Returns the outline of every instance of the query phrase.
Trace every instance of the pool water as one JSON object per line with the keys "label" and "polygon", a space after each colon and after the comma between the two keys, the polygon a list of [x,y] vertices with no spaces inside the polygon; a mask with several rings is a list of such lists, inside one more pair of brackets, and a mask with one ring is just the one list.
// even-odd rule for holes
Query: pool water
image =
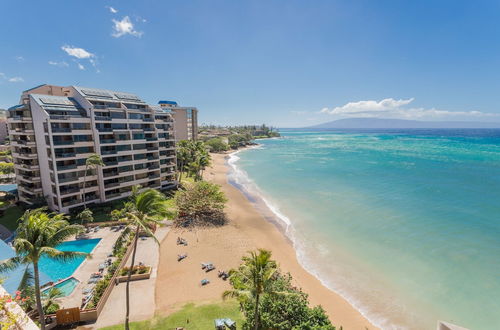
{"label": "pool water", "polygon": [[[61,292],[63,297],[69,296],[73,291],[76,286],[78,285],[79,281],[73,277],[71,277],[66,280],[59,283],[53,286],[54,287],[58,288]],[[43,294],[49,291],[52,287],[43,290]]]}
{"label": "pool water", "polygon": [[[49,277],[51,281],[57,282],[58,281],[70,277],[83,261],[86,257],[80,256],[72,260],[64,262],[55,260],[45,256],[40,259],[39,264],[40,271]],[[97,238],[98,239],[77,240],[64,242],[55,247],[59,250],[64,251],[72,251],[90,253],[95,247],[101,239]]]}

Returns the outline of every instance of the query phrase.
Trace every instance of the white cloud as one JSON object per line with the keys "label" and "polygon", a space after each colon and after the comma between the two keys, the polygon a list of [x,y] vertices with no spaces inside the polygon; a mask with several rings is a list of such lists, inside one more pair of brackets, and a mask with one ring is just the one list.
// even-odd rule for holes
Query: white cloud
{"label": "white cloud", "polygon": [[396,100],[392,98],[388,98],[380,101],[376,101],[372,100],[366,101],[350,102],[340,107],[336,107],[332,109],[324,108],[320,111],[324,113],[335,114],[342,114],[363,113],[377,111],[388,111],[399,108],[412,102],[415,98]]}
{"label": "white cloud", "polygon": [[77,57],[75,58],[82,59],[86,59],[95,57],[95,55],[89,52],[82,48],[73,47],[71,46],[65,45],[60,48],[64,51],[70,56]]}
{"label": "white cloud", "polygon": [[11,77],[13,78],[9,78],[8,81],[11,82],[24,82],[24,79],[21,77]]}
{"label": "white cloud", "polygon": [[83,66],[81,63],[77,63],[79,69],[81,70],[85,70],[84,64]]}
{"label": "white cloud", "polygon": [[115,14],[119,11],[113,7],[109,6],[105,7],[108,8],[111,13]]}
{"label": "white cloud", "polygon": [[18,82],[24,82],[24,79],[21,77],[10,77],[10,78],[6,75],[4,73],[0,72],[0,79],[5,80],[9,82],[17,83]]}
{"label": "white cloud", "polygon": [[48,61],[48,64],[55,66],[62,67],[67,67],[70,65],[67,62],[63,61],[58,62],[54,61]]}
{"label": "white cloud", "polygon": [[17,56],[15,57],[16,61],[20,62],[24,62],[24,60],[25,60],[23,56]]}
{"label": "white cloud", "polygon": [[142,36],[143,32],[142,32],[135,30],[134,26],[129,17],[125,16],[122,20],[116,20],[114,19],[112,20],[114,24],[112,36],[117,38],[123,36],[127,34],[129,34],[133,36],[140,37]]}
{"label": "white cloud", "polygon": [[392,98],[387,98],[380,101],[373,100],[352,102],[347,103],[342,106],[338,106],[331,109],[326,107],[320,110],[320,113],[330,114],[340,118],[355,117],[390,118],[427,120],[446,119],[466,120],[475,118],[500,117],[500,114],[477,111],[451,111],[432,108],[428,109],[420,107],[405,107],[414,101],[414,98],[396,100]]}

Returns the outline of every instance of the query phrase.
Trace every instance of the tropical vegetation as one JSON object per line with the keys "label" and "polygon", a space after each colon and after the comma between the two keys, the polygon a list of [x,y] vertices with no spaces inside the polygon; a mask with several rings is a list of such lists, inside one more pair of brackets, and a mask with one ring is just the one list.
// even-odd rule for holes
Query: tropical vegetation
{"label": "tropical vegetation", "polygon": [[86,159],[85,164],[85,169],[83,187],[82,192],[83,204],[85,209],[87,208],[86,203],[86,196],[85,192],[86,186],[86,182],[89,168],[90,169],[97,169],[98,166],[103,166],[105,165],[100,155],[96,154],[92,154]]}
{"label": "tropical vegetation", "polygon": [[203,177],[203,172],[210,164],[211,158],[207,147],[204,142],[200,141],[182,140],[177,145],[177,157],[179,176],[177,181],[181,182],[184,171],[188,176],[193,177],[197,181],[201,181]]}
{"label": "tropical vegetation", "polygon": [[223,225],[226,221],[224,210],[227,199],[218,185],[204,181],[199,181],[187,185],[176,192],[174,196],[174,201],[177,211],[177,216],[175,220],[176,224],[180,226],[203,225]]}
{"label": "tropical vegetation", "polygon": [[39,208],[32,210],[27,210],[19,220],[19,225],[17,229],[17,235],[13,243],[16,254],[16,256],[0,262],[0,272],[14,269],[23,264],[31,264],[33,267],[34,285],[37,310],[41,329],[45,330],[45,320],[40,287],[40,274],[38,265],[40,258],[45,257],[57,260],[64,261],[70,260],[78,256],[88,255],[84,253],[69,251],[61,251],[57,249],[57,246],[69,238],[83,231],[83,227],[79,225],[70,225],[67,220],[66,216],[62,214],[48,213],[46,208]]}
{"label": "tropical vegetation", "polygon": [[227,151],[229,149],[229,145],[225,142],[219,137],[215,137],[205,141],[205,143],[209,149],[210,152],[214,152],[215,153]]}
{"label": "tropical vegetation", "polygon": [[223,298],[236,298],[245,317],[242,329],[267,329],[288,330],[311,329],[334,330],[326,314],[320,305],[311,309],[308,305],[307,295],[292,285],[290,275],[281,274],[276,262],[272,260],[270,251],[260,249],[252,252],[242,258],[242,264],[236,269],[230,270],[230,282],[233,289],[223,292]]}

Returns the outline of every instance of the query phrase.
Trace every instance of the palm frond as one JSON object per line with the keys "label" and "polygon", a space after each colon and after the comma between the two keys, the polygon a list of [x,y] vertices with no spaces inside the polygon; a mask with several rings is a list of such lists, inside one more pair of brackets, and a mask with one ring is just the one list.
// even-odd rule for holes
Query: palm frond
{"label": "palm frond", "polygon": [[11,271],[15,269],[21,264],[22,264],[22,257],[17,256],[1,261],[0,262],[0,273],[5,272]]}
{"label": "palm frond", "polygon": [[90,254],[86,253],[73,251],[61,251],[51,247],[42,247],[40,250],[40,255],[46,255],[52,259],[60,261],[69,261],[73,260],[78,257],[83,256],[87,257]]}

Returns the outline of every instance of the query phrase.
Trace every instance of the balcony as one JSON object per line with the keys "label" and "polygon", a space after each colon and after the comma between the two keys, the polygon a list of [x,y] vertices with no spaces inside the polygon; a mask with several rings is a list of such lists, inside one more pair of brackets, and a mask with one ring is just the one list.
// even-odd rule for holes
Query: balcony
{"label": "balcony", "polygon": [[55,154],[56,158],[64,158],[75,157],[76,155],[76,153],[57,153]]}
{"label": "balcony", "polygon": [[54,145],[58,146],[61,145],[73,145],[74,143],[74,141],[72,140],[55,140],[53,141]]}
{"label": "balcony", "polygon": [[100,143],[103,144],[107,144],[116,143],[116,140],[114,139],[104,139],[100,140]]}
{"label": "balcony", "polygon": [[156,137],[152,137],[150,138],[146,138],[146,141],[158,141],[158,138]]}
{"label": "balcony", "polygon": [[72,132],[72,128],[60,127],[53,127],[52,129],[52,133],[65,133]]}
{"label": "balcony", "polygon": [[111,117],[107,116],[95,116],[95,120],[98,121],[111,121],[112,119]]}
{"label": "balcony", "polygon": [[63,171],[67,170],[76,169],[78,166],[76,164],[72,164],[72,165],[61,166],[57,166],[57,170],[59,171]]}
{"label": "balcony", "polygon": [[66,189],[62,189],[61,188],[60,193],[61,196],[70,194],[75,193],[80,191],[80,188],[78,187],[73,187],[71,188]]}
{"label": "balcony", "polygon": [[100,127],[96,129],[100,132],[112,132],[113,130],[113,128],[107,128],[109,127],[103,128],[105,127]]}

